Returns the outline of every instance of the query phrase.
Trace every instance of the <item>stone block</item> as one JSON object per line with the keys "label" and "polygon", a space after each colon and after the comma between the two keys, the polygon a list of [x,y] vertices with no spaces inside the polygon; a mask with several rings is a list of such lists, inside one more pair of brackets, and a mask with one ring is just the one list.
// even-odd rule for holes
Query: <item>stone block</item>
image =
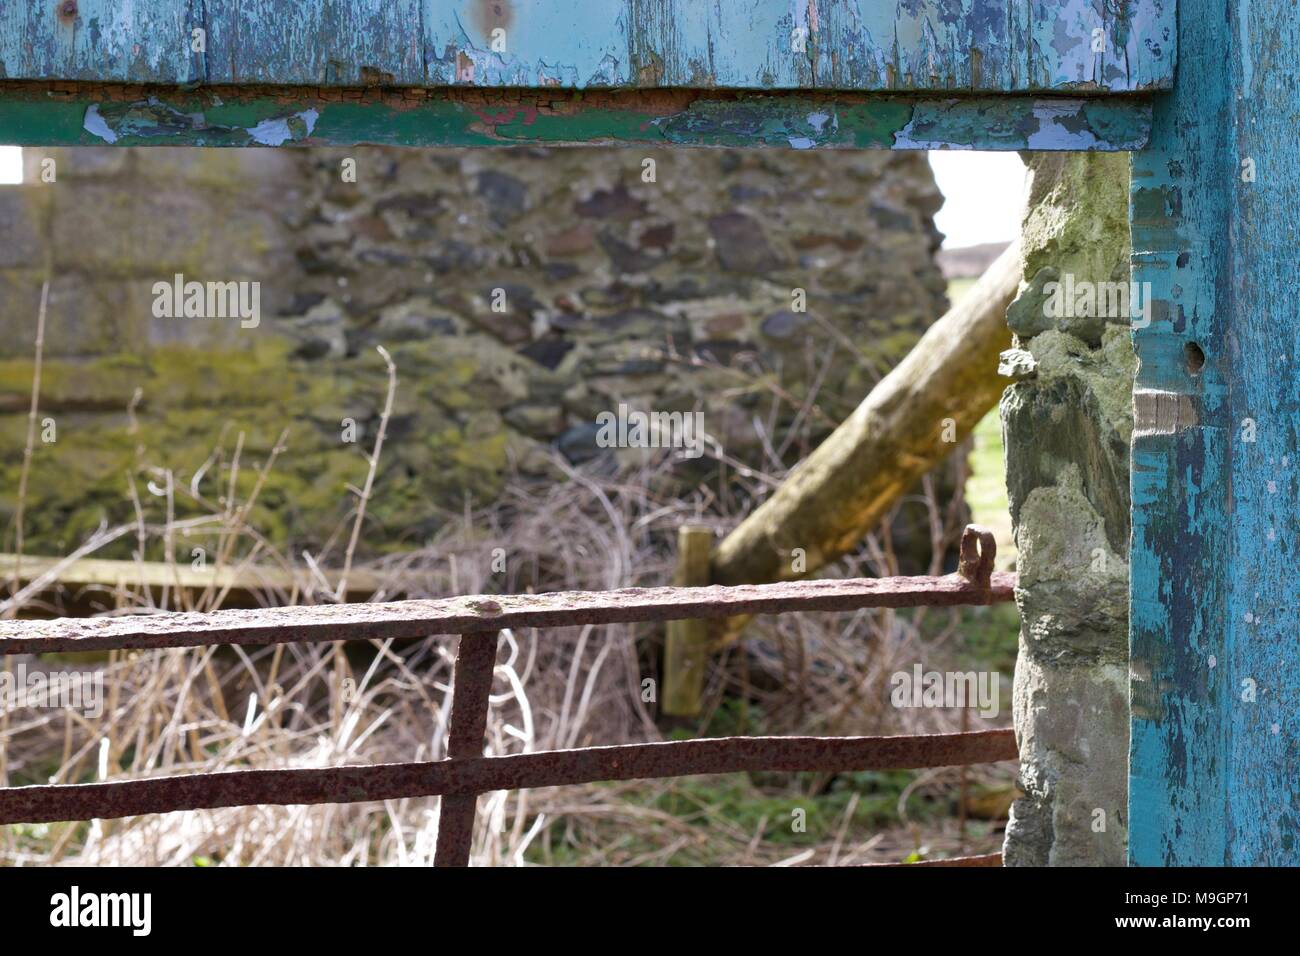
{"label": "stone block", "polygon": [[24,185],[2,185],[0,189],[0,270],[21,267],[43,267],[45,244],[41,235],[40,200],[40,190],[44,187]]}

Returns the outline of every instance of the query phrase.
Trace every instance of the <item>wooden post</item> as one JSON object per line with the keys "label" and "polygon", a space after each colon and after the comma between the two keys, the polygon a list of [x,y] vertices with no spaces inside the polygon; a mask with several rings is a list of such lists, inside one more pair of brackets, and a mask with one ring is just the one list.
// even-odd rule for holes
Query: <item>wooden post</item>
{"label": "wooden post", "polygon": [[1130,860],[1135,865],[1300,865],[1300,671],[1296,637],[1300,592],[1295,556],[1300,537],[1296,500],[1300,497],[1300,323],[1294,259],[1296,212],[1300,205],[1300,140],[1295,122],[1300,30],[1290,0],[1178,0],[1179,65],[1172,94],[1156,97],[1150,147],[1133,155],[1131,204],[1133,276],[1152,308],[1134,323],[1140,363],[1135,389],[1132,454]]}
{"label": "wooden post", "polygon": [[[701,710],[703,687],[709,648],[708,623],[702,620],[668,621],[664,657],[661,713],[672,716],[697,716]],[[693,587],[708,585],[713,533],[709,528],[687,525],[679,529],[677,563],[673,579],[674,586]]]}

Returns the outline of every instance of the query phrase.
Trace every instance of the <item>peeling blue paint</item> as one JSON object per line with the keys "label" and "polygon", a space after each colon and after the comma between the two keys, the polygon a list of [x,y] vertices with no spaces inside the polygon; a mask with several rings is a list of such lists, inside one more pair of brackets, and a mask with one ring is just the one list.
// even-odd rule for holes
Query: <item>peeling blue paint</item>
{"label": "peeling blue paint", "polygon": [[87,131],[99,137],[109,144],[116,143],[118,138],[99,112],[98,104],[93,104],[86,109],[83,126]]}
{"label": "peeling blue paint", "polygon": [[[1035,150],[1057,150],[1077,147],[1065,146],[1064,143],[1078,143],[1081,132],[1078,121],[1085,105],[1084,101],[1055,100],[1050,102],[1042,101],[1034,105],[1033,114],[1039,124],[1038,129],[1028,135],[1029,148]],[[1091,137],[1091,132],[1082,134]]]}
{"label": "peeling blue paint", "polygon": [[[1177,423],[1136,420],[1132,456],[1131,632],[1132,694],[1129,795],[1130,861],[1143,866],[1300,865],[1300,721],[1300,673],[1296,666],[1296,614],[1300,607],[1300,579],[1297,574],[1300,437],[1300,328],[1292,256],[1295,210],[1300,207],[1300,134],[1296,130],[1294,77],[1300,72],[1300,32],[1290,0],[1182,0],[1178,25],[1184,60],[1203,67],[1179,71],[1174,91],[1156,101],[1150,147],[1133,158],[1130,208],[1134,281],[1150,284],[1153,322],[1133,335],[1138,354],[1137,399],[1154,390],[1177,399],[1163,404],[1189,410]],[[1255,177],[1244,177],[1241,162],[1249,157],[1259,168]]]}
{"label": "peeling blue paint", "polygon": [[373,99],[289,88],[251,92],[232,87],[143,96],[143,90],[120,90],[114,99],[51,93],[37,85],[0,81],[0,143],[19,145],[114,145],[272,146],[380,143],[408,146],[560,145],[589,143],[817,149],[895,148],[900,149],[954,148],[1010,150],[1027,149],[1048,115],[1061,117],[1051,136],[1038,138],[1051,148],[1101,151],[1141,148],[1150,127],[1151,104],[1135,96],[1091,99],[1062,110],[1060,100],[1043,101],[1021,97],[983,97],[937,101],[928,98],[839,94],[694,94],[663,97],[636,92],[569,94],[557,101],[544,93],[500,93],[485,101],[478,92],[420,91],[418,97],[392,92]]}
{"label": "peeling blue paint", "polygon": [[[1025,110],[1009,111],[988,110],[980,114],[973,114],[964,100],[951,99],[940,101],[921,101],[914,109],[911,121],[895,135],[895,147],[902,149],[996,148],[1052,151],[1080,150],[1128,151],[1142,148],[1146,140],[1146,131],[1131,124],[1107,125],[1107,119],[1099,112],[1100,102],[1080,99],[1034,100]],[[956,135],[963,122],[980,124],[982,129],[979,137]],[[985,145],[964,147],[956,144],[964,140]],[[1149,107],[1134,105],[1149,115]],[[991,143],[1006,144],[992,148]]]}
{"label": "peeling blue paint", "polygon": [[146,100],[129,103],[92,103],[85,109],[83,128],[107,144],[115,144],[122,138],[163,140],[172,138],[190,145],[278,146],[304,141],[312,135],[320,114],[316,108],[310,108],[286,115],[265,118],[248,128],[209,121],[203,111],[187,112],[155,97]]}
{"label": "peeling blue paint", "polygon": [[[571,0],[567,3],[514,0],[242,0],[238,4],[164,0],[79,0],[77,14],[61,18],[58,4],[0,0],[0,78],[174,84],[259,84],[327,86],[473,86],[544,88],[659,87],[977,92],[1130,92],[1168,88],[1174,73],[1174,0],[1125,0],[1116,12],[1094,0]],[[191,30],[206,30],[204,51],[191,52]],[[1104,51],[1094,52],[1092,31],[1101,29]],[[802,49],[792,35],[797,27],[806,31]]]}
{"label": "peeling blue paint", "polygon": [[[301,140],[312,134],[319,114],[316,109],[308,109],[289,117],[264,120],[248,130],[253,141],[263,146],[279,146],[285,143]],[[304,129],[296,132],[291,124],[296,119],[301,123]]]}

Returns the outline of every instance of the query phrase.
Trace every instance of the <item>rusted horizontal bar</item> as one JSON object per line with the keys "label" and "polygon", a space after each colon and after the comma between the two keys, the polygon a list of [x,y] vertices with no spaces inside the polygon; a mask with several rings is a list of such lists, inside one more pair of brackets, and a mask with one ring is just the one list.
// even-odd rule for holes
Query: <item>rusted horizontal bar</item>
{"label": "rusted horizontal bar", "polygon": [[988,588],[969,582],[960,575],[804,581],[728,587],[674,588],[633,588],[595,592],[556,592],[548,594],[458,597],[450,599],[175,613],[121,617],[40,621],[0,621],[0,654],[61,652],[127,648],[151,649],[219,644],[259,645],[281,643],[408,638],[518,627],[552,627],[724,617],[797,611],[843,611],[877,607],[984,605],[1013,600],[1017,577],[1012,572],[995,572]]}
{"label": "rusted horizontal bar", "polygon": [[352,802],[549,787],[607,781],[740,772],[840,772],[949,766],[1017,759],[1018,750],[1012,729],[939,735],[829,738],[807,737],[715,738],[413,763],[318,769],[237,771],[104,783],[0,788],[0,824],[67,821],[249,805],[289,805]]}

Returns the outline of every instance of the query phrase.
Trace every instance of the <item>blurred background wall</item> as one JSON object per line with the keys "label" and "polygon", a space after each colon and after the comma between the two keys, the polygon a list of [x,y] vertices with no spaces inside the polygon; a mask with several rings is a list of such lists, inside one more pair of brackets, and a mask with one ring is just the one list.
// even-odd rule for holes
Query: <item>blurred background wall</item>
{"label": "blurred background wall", "polygon": [[[489,502],[510,474],[556,478],[547,448],[576,463],[597,457],[595,415],[622,402],[644,410],[703,410],[705,427],[733,463],[768,467],[762,445],[797,417],[799,433],[786,455],[787,467],[843,417],[947,306],[932,217],[942,201],[924,154],[865,152],[546,150],[202,150],[109,149],[25,150],[26,183],[0,189],[0,522],[12,511],[31,385],[33,330],[47,254],[53,268],[40,413],[56,420],[58,440],[35,456],[26,522],[30,552],[66,553],[103,519],[129,519],[126,475],[162,467],[187,483],[220,443],[228,456],[242,431],[245,466],[265,458],[283,427],[290,437],[259,500],[259,525],[281,540],[314,546],[338,526],[350,504],[345,485],[361,482],[387,382],[376,344],[391,350],[401,381],[367,539],[395,547],[418,542],[438,525],[440,511]],[[261,323],[246,330],[235,319],[155,318],[152,285],[178,273],[188,281],[260,281]],[[707,459],[673,481],[717,477]],[[358,422],[357,443],[341,442],[342,420]],[[46,158],[55,159],[56,183],[40,180]],[[344,159],[355,160],[356,182],[344,182]],[[794,309],[794,289],[806,290],[807,311]],[[642,179],[646,157],[655,160],[654,182]]]}

